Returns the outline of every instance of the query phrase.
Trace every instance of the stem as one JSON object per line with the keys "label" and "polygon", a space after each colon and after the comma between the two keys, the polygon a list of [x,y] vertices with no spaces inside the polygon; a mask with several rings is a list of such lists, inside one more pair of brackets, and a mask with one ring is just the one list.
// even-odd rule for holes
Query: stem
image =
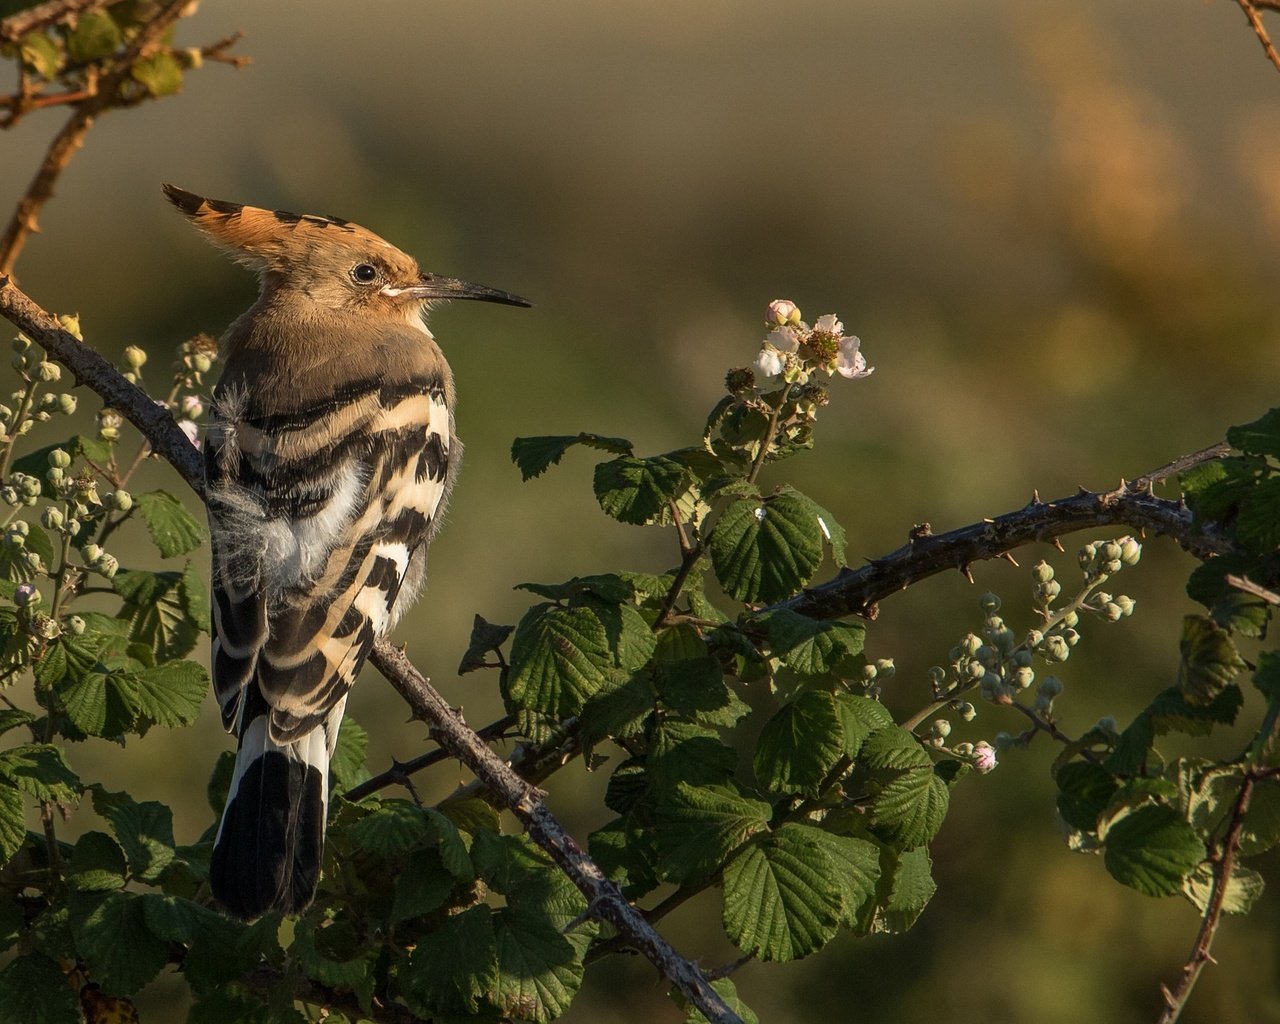
{"label": "stem", "polygon": [[765,437],[748,473],[747,482],[754,484],[766,460],[777,432],[781,410],[790,392],[791,385],[784,382],[783,386],[778,393],[777,404],[769,406],[771,410]]}
{"label": "stem", "polygon": [[8,477],[21,426],[26,420],[32,406],[37,384],[35,379],[28,379],[23,395],[15,412],[10,433],[10,441],[0,458],[0,483]]}

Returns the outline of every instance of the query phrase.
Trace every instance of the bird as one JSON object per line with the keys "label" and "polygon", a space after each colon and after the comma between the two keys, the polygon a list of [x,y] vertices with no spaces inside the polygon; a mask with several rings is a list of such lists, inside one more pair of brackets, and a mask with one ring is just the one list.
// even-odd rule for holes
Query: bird
{"label": "bird", "polygon": [[223,370],[211,402],[204,457],[211,552],[211,676],[224,727],[239,741],[228,796],[214,841],[209,878],[212,897],[230,916],[250,921],[272,911],[298,915],[313,901],[320,874],[329,795],[329,767],[349,693],[375,642],[391,630],[424,584],[428,548],[441,519],[463,453],[454,424],[455,388],[450,368],[424,317],[433,302],[462,298],[527,307],[529,301],[504,291],[422,271],[415,259],[363,227],[340,218],[275,211],[204,197],[166,183],[163,194],[207,238],[258,273],[258,301],[232,323],[218,343]]}

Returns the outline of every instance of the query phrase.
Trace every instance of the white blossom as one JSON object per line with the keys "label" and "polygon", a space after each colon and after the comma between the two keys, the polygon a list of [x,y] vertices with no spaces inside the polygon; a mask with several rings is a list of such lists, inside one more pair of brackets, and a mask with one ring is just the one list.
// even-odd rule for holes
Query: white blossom
{"label": "white blossom", "polygon": [[839,345],[839,352],[836,368],[841,375],[850,379],[858,379],[868,376],[874,371],[874,367],[868,367],[865,357],[860,352],[860,341],[858,337],[851,336],[841,338]]}
{"label": "white blossom", "polygon": [[826,314],[818,318],[813,327],[814,331],[839,337],[843,335],[844,326],[838,319],[836,314]]}
{"label": "white blossom", "polygon": [[780,325],[800,321],[800,311],[792,301],[784,299],[774,299],[767,308],[766,323],[770,325]]}

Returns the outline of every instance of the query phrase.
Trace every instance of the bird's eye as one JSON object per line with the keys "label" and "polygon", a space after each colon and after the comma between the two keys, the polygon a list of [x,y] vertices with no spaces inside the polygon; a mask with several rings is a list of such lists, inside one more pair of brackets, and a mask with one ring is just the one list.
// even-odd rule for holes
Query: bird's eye
{"label": "bird's eye", "polygon": [[375,281],[378,276],[378,270],[372,265],[365,262],[354,267],[351,273],[352,278],[358,283],[367,284]]}

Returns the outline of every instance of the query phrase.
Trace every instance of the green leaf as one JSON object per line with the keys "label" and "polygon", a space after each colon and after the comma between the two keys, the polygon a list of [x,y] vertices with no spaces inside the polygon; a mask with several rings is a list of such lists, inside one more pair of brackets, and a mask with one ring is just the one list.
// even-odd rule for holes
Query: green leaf
{"label": "green leaf", "polygon": [[122,38],[119,26],[108,13],[101,11],[89,11],[78,15],[74,29],[67,34],[67,51],[72,60],[78,63],[87,63],[112,55],[121,44]]}
{"label": "green leaf", "polygon": [[[188,553],[199,547],[205,537],[205,529],[187,510],[179,500],[165,490],[136,495],[134,501],[161,555],[166,558]],[[134,65],[136,77],[138,65]]]}
{"label": "green leaf", "polygon": [[6,779],[19,789],[36,799],[64,803],[74,802],[81,788],[79,780],[67,764],[62,750],[55,746],[44,744],[26,744],[0,752],[0,777]]}
{"label": "green leaf", "polygon": [[1244,495],[1236,525],[1236,537],[1252,550],[1262,554],[1270,553],[1280,546],[1280,475],[1258,481],[1255,487]]}
{"label": "green leaf", "polygon": [[1202,616],[1191,615],[1185,617],[1182,639],[1180,643],[1181,659],[1178,672],[1178,686],[1192,703],[1204,705],[1213,700],[1222,690],[1245,666],[1229,635],[1209,619]]}
{"label": "green leaf", "polygon": [[210,684],[206,670],[199,664],[189,661],[167,661],[134,674],[139,714],[149,721],[168,727],[186,726],[195,722]]}
{"label": "green leaf", "polygon": [[42,32],[31,32],[21,38],[19,45],[21,58],[24,65],[36,74],[46,79],[51,79],[56,76],[63,64],[63,54],[55,42]]}
{"label": "green leaf", "polygon": [[456,878],[444,868],[439,855],[435,850],[419,850],[411,853],[405,869],[398,875],[389,921],[396,923],[431,912],[441,906],[456,884]]}
{"label": "green leaf", "polygon": [[760,503],[740,500],[728,505],[714,525],[710,545],[713,566],[722,585],[731,596],[740,601],[773,603],[792,595],[811,580],[822,559],[823,535],[819,527],[817,505],[798,492],[786,486],[779,494]]}
{"label": "green leaf", "polygon": [[724,872],[724,925],[729,938],[744,952],[757,954],[762,960],[781,961],[799,959],[820,949],[836,934],[844,909],[843,895],[831,876],[831,861],[821,844],[808,835],[811,830],[795,825],[786,825],[748,845],[729,863]]}
{"label": "green leaf", "polygon": [[371,777],[366,765],[366,754],[368,743],[368,732],[348,713],[341,722],[338,738],[330,763],[330,771],[333,775],[335,792],[343,792],[348,790]]}
{"label": "green leaf", "polygon": [[511,459],[519,468],[525,481],[540,475],[552,465],[558,464],[570,447],[580,444],[617,454],[630,454],[633,450],[630,442],[622,438],[607,437],[590,433],[581,433],[577,435],[551,436],[541,436],[515,439],[511,451]]}
{"label": "green leaf", "polygon": [[168,944],[152,933],[146,922],[145,905],[137,894],[115,892],[102,897],[84,896],[92,901],[78,912],[73,908],[71,926],[77,949],[88,965],[91,974],[109,995],[126,996],[136,992],[163,970],[168,958]]}
{"label": "green leaf", "polygon": [[517,627],[512,645],[508,687],[511,699],[515,704],[560,719],[576,714],[584,702],[601,688],[605,679],[604,668],[613,661],[604,624],[590,609],[557,607],[543,604],[536,606],[525,615]]}
{"label": "green leaf", "polygon": [[1254,784],[1248,810],[1240,836],[1240,851],[1243,856],[1253,856],[1273,848],[1280,843],[1280,783],[1273,779],[1264,779]]}
{"label": "green leaf", "polygon": [[1180,475],[1180,482],[1188,503],[1198,524],[1230,521],[1237,513],[1239,504],[1255,485],[1258,473],[1262,468],[1261,460],[1254,458],[1224,458],[1197,467]]}
{"label": "green leaf", "polygon": [[0,735],[14,728],[30,724],[35,721],[35,716],[28,712],[17,708],[5,708],[0,710]]}
{"label": "green leaf", "polygon": [[172,813],[167,806],[155,801],[135,802],[125,794],[107,794],[102,791],[95,791],[95,807],[110,823],[127,857],[130,871],[136,877],[144,881],[155,881],[175,856]]}
{"label": "green leaf", "polygon": [[162,51],[135,61],[131,68],[131,77],[144,86],[151,97],[161,97],[174,94],[180,91],[183,79],[183,69],[175,56],[168,52]]}
{"label": "green leaf", "polygon": [[321,929],[305,918],[296,928],[294,939],[288,951],[306,976],[334,988],[353,992],[360,1008],[370,1011],[376,980],[374,976],[375,963],[379,950],[377,946],[370,948],[361,929],[354,927],[349,917],[340,914]]}
{"label": "green leaf", "polygon": [[657,843],[661,872],[668,881],[700,880],[714,873],[726,857],[751,836],[767,828],[772,812],[770,804],[749,797],[736,787],[728,785],[696,787],[680,781],[665,797],[658,808],[659,829]]}
{"label": "green leaf", "polygon": [[27,833],[22,795],[13,785],[6,782],[0,784],[0,867],[8,862],[26,841]]}
{"label": "green leaf", "polygon": [[902,772],[913,769],[931,769],[932,761],[915,736],[909,731],[895,725],[889,725],[872,733],[862,744],[859,761],[869,769]]}
{"label": "green leaf", "polygon": [[938,888],[932,877],[932,862],[925,847],[901,853],[887,846],[881,853],[881,892],[888,891],[881,899],[870,927],[872,931],[898,934],[910,930]]}
{"label": "green leaf", "polygon": [[[635,594],[634,586],[618,574],[595,574],[571,579],[560,584],[526,583],[518,584],[515,589],[528,591],[556,602],[569,601],[589,595],[611,604],[618,604],[631,601]],[[496,627],[500,629],[509,629],[509,627]]]}
{"label": "green leaf", "polygon": [[[711,987],[722,999],[729,1008],[733,1012],[742,1020],[743,1024],[759,1024],[759,1018],[740,998],[731,979],[727,978],[718,978],[711,981]],[[694,1006],[688,1005],[684,1024],[706,1024],[707,1018]]]}
{"label": "green leaf", "polygon": [[881,789],[872,802],[869,826],[877,836],[887,842],[906,850],[928,844],[937,833],[946,815],[949,802],[949,791],[945,782],[930,768],[915,768],[903,773]]}
{"label": "green leaf", "polygon": [[[1244,914],[1250,911],[1265,889],[1265,881],[1259,871],[1235,863],[1226,887],[1221,908],[1227,913]],[[1214,876],[1214,865],[1206,861],[1197,866],[1194,871],[1185,878],[1182,884],[1182,893],[1203,914],[1206,910],[1213,892]]]}
{"label": "green leaf", "polygon": [[1204,843],[1194,829],[1171,808],[1158,805],[1146,805],[1114,822],[1106,833],[1105,864],[1109,873],[1117,880],[1147,895],[1164,896],[1178,892],[1184,879],[1206,856]]}
{"label": "green leaf", "polygon": [[645,759],[636,757],[622,762],[616,767],[609,780],[604,799],[605,806],[619,814],[624,815],[631,811],[648,795],[650,779],[646,767]]}
{"label": "green leaf", "polygon": [[69,722],[85,736],[120,737],[134,726],[138,715],[138,687],[134,677],[126,673],[90,672],[81,678],[57,689],[59,700]]}
{"label": "green leaf", "polygon": [[197,629],[206,634],[211,633],[211,621],[209,588],[193,564],[189,562],[183,571],[179,594],[180,603],[186,612],[186,616]]}
{"label": "green leaf", "polygon": [[765,725],[758,738],[753,764],[757,780],[769,791],[779,793],[799,792],[815,796],[844,752],[844,731],[833,695],[824,691],[806,691],[778,711]]}
{"label": "green leaf", "polygon": [[583,966],[569,940],[544,916],[508,905],[493,916],[493,928],[497,951],[497,984],[491,998],[493,1002],[504,1015],[540,1023],[552,1020],[565,1012],[582,983]]}
{"label": "green leaf", "polygon": [[1256,670],[1253,677],[1253,685],[1270,701],[1280,701],[1280,652],[1264,651],[1258,654]]}
{"label": "green leaf", "polygon": [[1090,832],[1096,829],[1099,817],[1107,807],[1118,786],[1116,779],[1103,767],[1087,762],[1075,761],[1063,765],[1057,772],[1056,780],[1059,790],[1057,805],[1061,817],[1070,827],[1083,831]]}
{"label": "green leaf", "polygon": [[610,673],[602,690],[587,701],[579,713],[579,729],[584,742],[590,747],[609,737],[634,738],[642,733],[647,719],[654,711],[655,695],[645,676],[620,673]]}
{"label": "green leaf", "polygon": [[383,800],[377,810],[355,822],[348,829],[348,836],[362,849],[379,857],[388,858],[401,855],[425,843],[431,834],[431,828],[426,811],[410,801],[401,799]]}
{"label": "green leaf", "polygon": [[648,762],[650,778],[660,789],[667,790],[682,782],[697,786],[727,782],[737,766],[737,753],[723,743],[715,730],[692,723],[667,718],[661,721],[651,740]]}
{"label": "green leaf", "polygon": [[842,723],[844,751],[849,758],[857,758],[865,741],[871,734],[894,724],[891,714],[881,703],[873,699],[842,692],[836,695],[836,708]]}
{"label": "green leaf", "polygon": [[68,882],[72,888],[81,891],[114,891],[124,887],[127,868],[125,852],[115,839],[103,832],[91,831],[81,836],[75,845],[70,862]]}
{"label": "green leaf", "polygon": [[1229,428],[1226,437],[1228,443],[1239,450],[1258,455],[1267,455],[1280,458],[1280,408],[1273,408],[1258,419],[1250,423]]}
{"label": "green leaf", "polygon": [[455,1015],[475,1014],[480,1007],[481,998],[498,985],[497,949],[490,907],[480,904],[459,914],[448,917],[439,928],[423,936],[400,971],[400,984],[417,1013]]}
{"label": "green leaf", "polygon": [[137,570],[120,570],[112,580],[112,588],[126,600],[118,616],[129,623],[129,638],[135,642],[145,644],[155,652],[157,660],[162,662],[181,658],[193,649],[201,632],[189,613],[184,574],[173,571],[155,573]]}
{"label": "green leaf", "polygon": [[634,900],[657,888],[659,883],[653,867],[654,839],[651,830],[636,822],[633,815],[623,815],[590,834],[589,839],[589,854],[610,879],[619,885],[624,895]]}
{"label": "green leaf", "polygon": [[1208,735],[1215,724],[1233,724],[1243,701],[1243,695],[1237,684],[1226,685],[1210,702],[1203,704],[1192,703],[1178,690],[1172,687],[1161,692],[1148,707],[1145,713],[1150,716],[1152,727],[1157,735],[1173,731],[1200,736]]}
{"label": "green leaf", "polygon": [[637,525],[670,525],[673,521],[669,503],[684,493],[689,488],[690,474],[686,467],[663,456],[640,458],[627,455],[597,465],[594,475],[594,490],[602,511],[621,522]]}
{"label": "green leaf", "polygon": [[876,894],[881,868],[879,847],[868,839],[852,836],[837,835],[815,827],[800,825],[790,825],[784,827],[802,829],[806,837],[820,845],[828,859],[830,876],[836,884],[842,898],[841,924],[851,928],[855,927],[860,909]]}
{"label": "green leaf", "polygon": [[468,647],[458,667],[458,674],[461,675],[485,667],[490,653],[498,651],[514,630],[513,626],[497,625],[488,622],[478,614],[475,614]]}
{"label": "green leaf", "polygon": [[22,1015],[8,1018],[17,1024],[18,1019],[24,1024],[81,1024],[83,1019],[77,989],[73,987],[57,962],[40,953],[33,953],[13,959],[0,974],[0,1007],[9,1008],[10,1013],[16,1007],[23,1007]]}
{"label": "green leaf", "polygon": [[849,658],[862,652],[866,630],[861,624],[816,620],[784,608],[770,614],[765,620],[770,645],[774,654],[785,662],[792,670],[809,675],[821,675],[838,672],[842,664]]}

